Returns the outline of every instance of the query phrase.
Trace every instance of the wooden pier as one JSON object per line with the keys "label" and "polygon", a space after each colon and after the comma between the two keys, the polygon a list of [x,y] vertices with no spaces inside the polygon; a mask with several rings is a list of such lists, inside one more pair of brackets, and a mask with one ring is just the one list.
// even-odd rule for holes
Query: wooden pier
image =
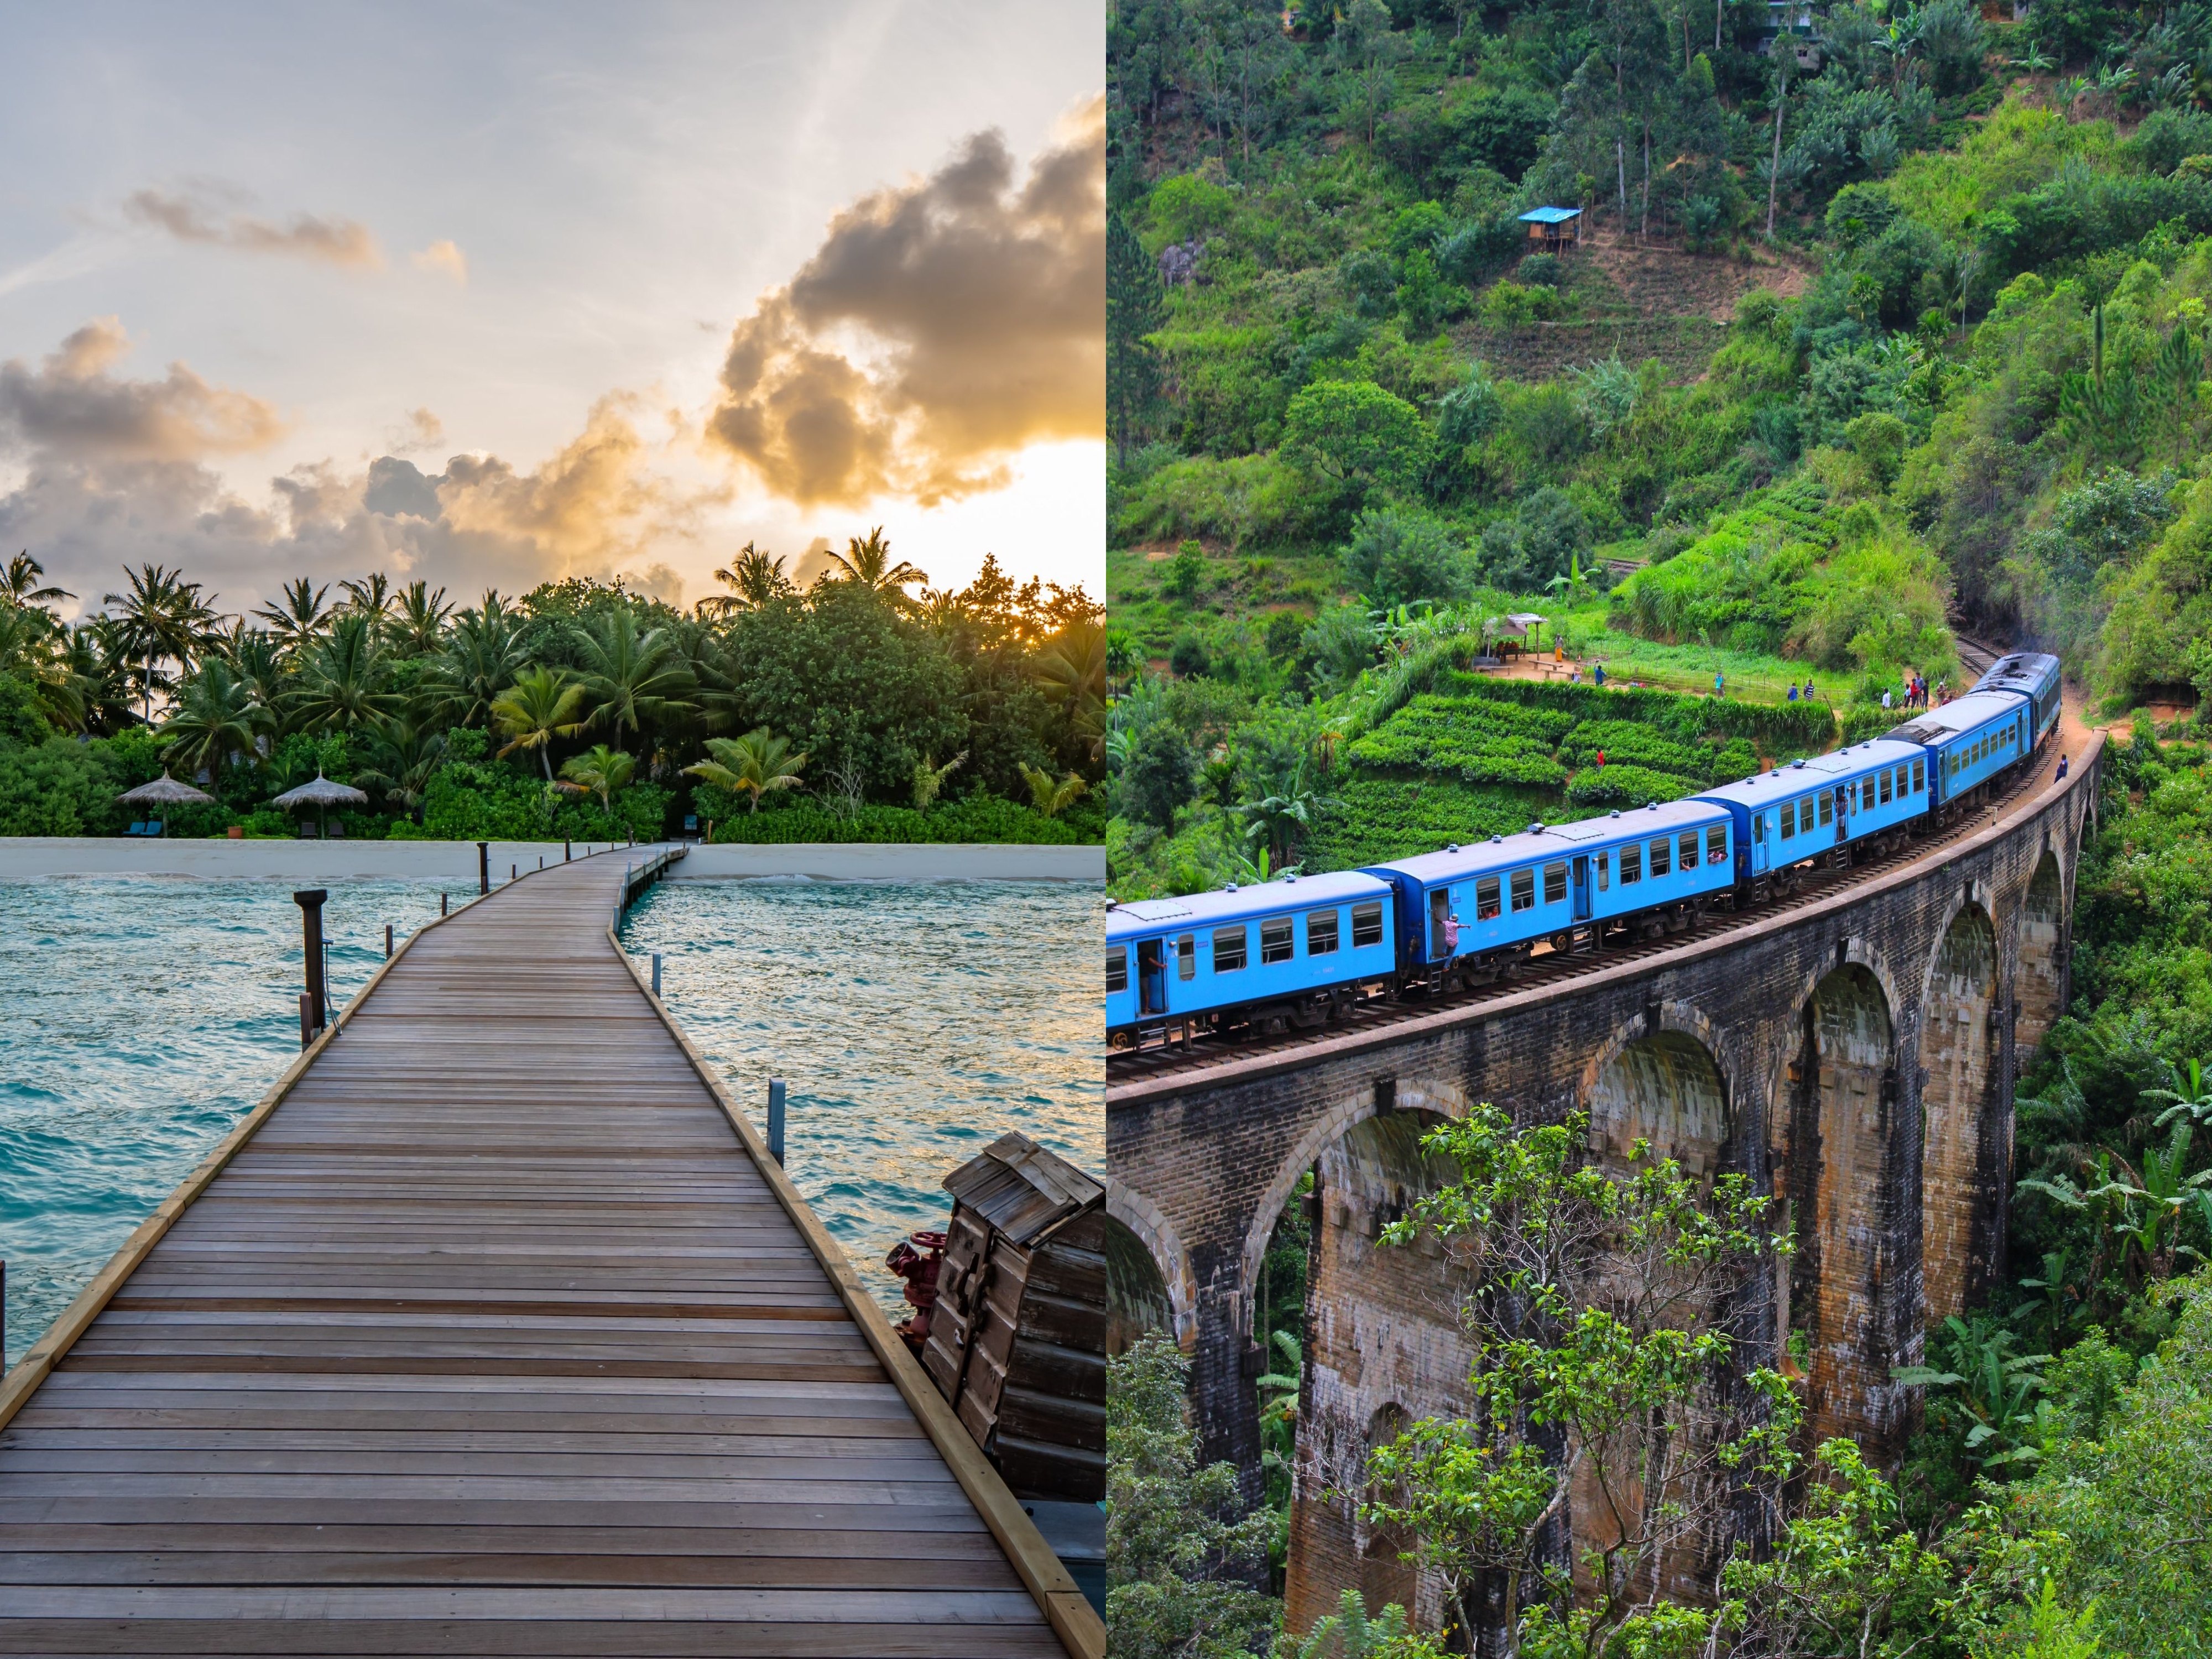
{"label": "wooden pier", "polygon": [[1005,1656],[1102,1654],[1102,1625],[715,1078],[639,981],[609,928],[651,854],[616,852],[532,873],[416,934],[0,1384],[0,1654]]}

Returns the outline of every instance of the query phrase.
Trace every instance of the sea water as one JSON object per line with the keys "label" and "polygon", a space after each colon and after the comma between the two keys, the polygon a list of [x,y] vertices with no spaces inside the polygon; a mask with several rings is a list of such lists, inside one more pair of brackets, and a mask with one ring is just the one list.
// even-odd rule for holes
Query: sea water
{"label": "sea water", "polygon": [[[658,885],[633,909],[622,939],[633,955],[663,954],[665,1000],[765,1133],[765,1081],[787,1079],[787,1170],[884,1302],[899,1290],[880,1260],[896,1237],[946,1218],[943,1176],[1006,1129],[1016,1127],[1096,1174],[1103,1169],[1103,1073],[1097,1057],[1095,961],[1103,908],[1096,887],[1044,883],[927,884],[709,882]],[[297,1053],[302,933],[289,883],[106,878],[0,885],[0,1259],[7,1262],[6,1359],[18,1358],[147,1215],[253,1105]],[[341,1008],[380,963],[386,923],[403,939],[439,912],[439,882],[331,882],[324,920],[332,999]]]}

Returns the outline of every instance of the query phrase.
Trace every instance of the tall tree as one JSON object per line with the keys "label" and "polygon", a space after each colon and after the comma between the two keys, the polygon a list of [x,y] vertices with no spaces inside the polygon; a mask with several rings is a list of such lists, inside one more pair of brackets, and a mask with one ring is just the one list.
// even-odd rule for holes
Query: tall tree
{"label": "tall tree", "polygon": [[538,665],[522,674],[503,696],[491,705],[491,714],[497,729],[510,740],[496,752],[501,758],[520,749],[538,751],[547,781],[553,781],[549,752],[553,738],[577,736],[587,722],[586,688],[560,671]]}
{"label": "tall tree", "polygon": [[574,632],[574,637],[586,664],[585,684],[598,704],[594,720],[604,719],[612,724],[618,742],[625,727],[635,732],[645,720],[676,706],[684,706],[697,685],[674,638],[665,629],[641,627],[635,611],[623,605],[604,611]]}

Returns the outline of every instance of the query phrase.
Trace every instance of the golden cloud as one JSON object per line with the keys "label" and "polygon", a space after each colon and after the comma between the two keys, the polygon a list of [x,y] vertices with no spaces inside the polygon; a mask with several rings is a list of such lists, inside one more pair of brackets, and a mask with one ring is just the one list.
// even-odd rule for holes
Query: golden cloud
{"label": "golden cloud", "polygon": [[453,240],[447,239],[435,241],[410,256],[412,263],[417,270],[448,276],[458,285],[465,286],[468,279],[468,268],[465,256]]}
{"label": "golden cloud", "polygon": [[288,426],[272,404],[249,394],[210,385],[181,362],[170,363],[166,380],[138,381],[118,378],[108,371],[128,353],[131,343],[118,318],[97,318],[72,333],[34,370],[19,359],[0,364],[0,439],[20,449],[114,459],[182,460],[262,449],[284,434]]}
{"label": "golden cloud", "polygon": [[868,194],[834,216],[824,241],[786,288],[769,293],[732,332],[708,437],[755,472],[770,491],[802,505],[854,505],[884,494],[902,494],[929,505],[1003,483],[1009,456],[1029,442],[1103,433],[1104,374],[1104,103],[1100,96],[1072,111],[1056,142],[1033,160],[1018,188],[1014,160],[998,131],[975,133],[929,178]]}
{"label": "golden cloud", "polygon": [[225,213],[209,198],[213,195],[235,196],[236,191],[204,185],[184,191],[167,191],[149,188],[134,192],[123,204],[125,216],[186,241],[251,252],[295,255],[345,267],[382,269],[383,252],[368,228],[356,221],[301,213],[279,225],[242,211]]}

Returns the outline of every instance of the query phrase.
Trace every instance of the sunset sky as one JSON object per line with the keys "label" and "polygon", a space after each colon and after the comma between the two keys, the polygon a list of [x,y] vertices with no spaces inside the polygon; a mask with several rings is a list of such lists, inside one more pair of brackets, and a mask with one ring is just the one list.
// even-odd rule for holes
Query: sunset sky
{"label": "sunset sky", "polygon": [[460,596],[613,571],[684,603],[714,590],[708,572],[750,539],[811,570],[805,550],[876,525],[940,587],[964,583],[991,550],[1010,571],[1101,589],[1103,568],[1102,7],[1012,3],[22,8],[8,25],[10,92],[0,108],[0,556],[25,547],[93,604],[131,562],[179,564],[237,611],[298,574],[422,576]]}

